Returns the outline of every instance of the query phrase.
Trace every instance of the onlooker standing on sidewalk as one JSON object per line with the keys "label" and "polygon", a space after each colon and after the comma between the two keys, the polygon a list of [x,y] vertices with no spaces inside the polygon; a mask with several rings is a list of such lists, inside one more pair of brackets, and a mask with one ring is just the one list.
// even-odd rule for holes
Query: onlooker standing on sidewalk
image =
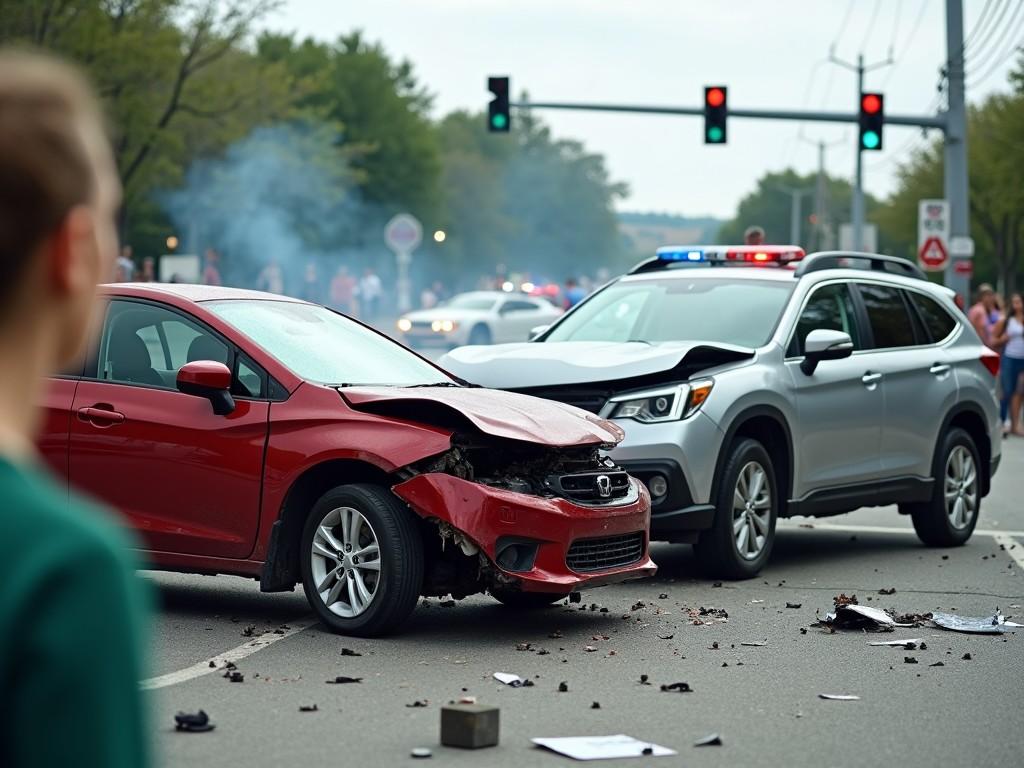
{"label": "onlooker standing on sidewalk", "polygon": [[0,464],[0,674],[0,767],[70,766],[96,768],[140,768],[148,763],[140,680],[144,599],[128,555],[129,542],[103,511],[71,494],[42,469],[32,442],[41,414],[28,405],[39,400],[44,378],[79,356],[96,300],[96,282],[109,278],[117,253],[115,218],[121,192],[96,102],[75,72],[46,58],[0,51]]}
{"label": "onlooker standing on sidewalk", "polygon": [[208,247],[205,252],[205,263],[201,279],[203,284],[208,285],[218,286],[222,285],[222,280],[218,266],[220,260],[218,252],[213,247]]}
{"label": "onlooker standing on sidewalk", "polygon": [[265,291],[271,293],[280,295],[283,294],[285,289],[283,272],[280,265],[273,259],[266,264],[259,274],[256,285],[257,290]]}
{"label": "onlooker standing on sidewalk", "polygon": [[298,298],[317,304],[323,304],[325,299],[323,287],[320,282],[316,263],[311,261],[306,264],[303,280],[300,288]]}
{"label": "onlooker standing on sidewalk", "polygon": [[135,267],[133,257],[133,250],[131,245],[124,245],[117,261],[115,272],[115,282],[127,282],[134,279]]}
{"label": "onlooker standing on sidewalk", "polygon": [[338,269],[331,282],[330,289],[330,295],[332,306],[339,311],[351,316],[356,314],[355,296],[357,289],[356,281],[346,266],[342,265]]}
{"label": "onlooker standing on sidewalk", "polygon": [[763,228],[757,225],[754,225],[747,228],[744,233],[744,245],[762,245],[765,241],[765,232]]}
{"label": "onlooker standing on sidewalk", "polygon": [[995,292],[990,284],[984,282],[978,287],[976,301],[968,311],[968,319],[983,342],[989,347],[993,347],[994,340],[992,331],[1002,317],[997,307],[997,300]]}
{"label": "onlooker standing on sidewalk", "polygon": [[359,284],[359,295],[362,311],[362,319],[369,321],[376,319],[379,308],[379,303],[382,292],[382,284],[380,279],[371,268],[366,268]]}
{"label": "onlooker standing on sidewalk", "polygon": [[143,258],[141,266],[141,271],[138,280],[141,282],[157,282],[155,257],[149,256]]}
{"label": "onlooker standing on sidewalk", "polygon": [[1002,389],[1001,416],[1004,426],[1009,416],[1009,432],[1018,436],[1024,436],[1024,430],[1021,426],[1021,411],[1024,404],[1024,299],[1020,293],[1014,293],[1011,298],[1009,309],[1006,316],[997,325],[994,330],[995,342],[1004,345],[1001,364],[1001,385]]}

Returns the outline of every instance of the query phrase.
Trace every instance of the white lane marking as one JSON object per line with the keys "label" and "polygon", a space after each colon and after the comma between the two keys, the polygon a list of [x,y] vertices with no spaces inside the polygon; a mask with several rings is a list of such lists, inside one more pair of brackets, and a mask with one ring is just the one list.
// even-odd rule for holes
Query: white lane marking
{"label": "white lane marking", "polygon": [[1024,570],[1024,547],[1008,534],[1000,534],[994,538],[996,543],[1002,546],[1006,553],[1013,559],[1017,566]]}
{"label": "white lane marking", "polygon": [[[226,662],[236,662],[270,646],[278,641],[294,635],[316,624],[315,620],[288,623],[288,629],[282,630],[280,634],[271,631],[258,636],[241,645],[197,663],[184,669],[144,680],[139,684],[143,690],[157,689],[185,682],[215,672],[222,671]],[[215,662],[215,667],[210,666],[211,661]]]}
{"label": "white lane marking", "polygon": [[[848,525],[817,522],[808,523],[815,530],[847,532],[883,533],[888,534],[902,534],[917,535],[912,527],[903,528],[894,527],[859,525]],[[973,532],[973,536],[980,536],[998,539],[1002,537],[1024,537],[1024,531],[1005,531],[985,529],[977,529]],[[778,524],[780,530],[794,530],[799,529],[801,525],[786,521],[788,522]]]}

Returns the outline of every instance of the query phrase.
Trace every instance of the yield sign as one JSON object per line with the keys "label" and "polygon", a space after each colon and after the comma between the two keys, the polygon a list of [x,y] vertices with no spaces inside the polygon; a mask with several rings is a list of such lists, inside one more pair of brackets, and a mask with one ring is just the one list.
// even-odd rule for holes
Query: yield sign
{"label": "yield sign", "polygon": [[936,236],[931,236],[926,238],[920,249],[918,256],[921,264],[924,269],[930,271],[941,271],[945,269],[948,259],[948,254],[944,244],[940,238]]}

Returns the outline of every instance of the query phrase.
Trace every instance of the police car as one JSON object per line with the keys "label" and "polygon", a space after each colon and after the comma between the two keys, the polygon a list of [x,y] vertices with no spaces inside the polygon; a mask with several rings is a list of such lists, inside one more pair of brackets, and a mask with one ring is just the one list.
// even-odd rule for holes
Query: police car
{"label": "police car", "polygon": [[572,404],[618,422],[627,435],[611,457],[647,485],[653,498],[652,538],[692,543],[706,570],[722,578],[746,578],[758,573],[770,557],[778,517],[831,515],[869,506],[897,505],[900,513],[910,515],[921,541],[934,546],[962,545],[971,535],[1001,455],[1001,436],[995,390],[1000,358],[984,345],[955,304],[953,292],[928,281],[915,264],[880,254],[824,252],[807,255],[796,246],[696,246],[660,248],[656,256],[604,286],[528,343],[458,348],[441,359],[443,367],[476,384],[532,394]]}

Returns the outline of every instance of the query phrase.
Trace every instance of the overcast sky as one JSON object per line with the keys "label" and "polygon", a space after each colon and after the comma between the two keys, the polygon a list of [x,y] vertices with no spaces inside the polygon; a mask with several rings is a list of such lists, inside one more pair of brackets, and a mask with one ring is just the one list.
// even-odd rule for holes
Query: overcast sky
{"label": "overcast sky", "polygon": [[[731,107],[849,110],[857,108],[855,74],[826,62],[832,45],[838,57],[852,61],[862,52],[868,64],[885,60],[891,50],[896,64],[867,74],[866,88],[884,91],[888,113],[919,114],[935,109],[939,67],[945,59],[945,3],[941,0],[522,0],[288,0],[266,26],[327,41],[356,28],[383,44],[393,56],[411,59],[421,81],[434,93],[437,115],[456,109],[481,110],[487,104],[486,75],[511,75],[514,94],[526,89],[533,100],[596,101],[641,104],[699,106],[705,84],[727,84]],[[632,192],[620,209],[728,216],[762,173],[791,166],[806,173],[817,167],[817,147],[800,139],[839,142],[827,151],[826,169],[833,175],[852,176],[856,126],[729,119],[728,146],[704,146],[701,118],[544,111],[542,115],[560,136],[582,139],[589,149],[605,154],[614,179],[627,182]],[[994,90],[1006,90],[1013,42],[1024,43],[1024,0],[965,0],[969,101],[979,100]],[[866,153],[865,189],[882,197],[892,189],[895,167],[919,141],[919,130],[886,126],[883,152]]]}

